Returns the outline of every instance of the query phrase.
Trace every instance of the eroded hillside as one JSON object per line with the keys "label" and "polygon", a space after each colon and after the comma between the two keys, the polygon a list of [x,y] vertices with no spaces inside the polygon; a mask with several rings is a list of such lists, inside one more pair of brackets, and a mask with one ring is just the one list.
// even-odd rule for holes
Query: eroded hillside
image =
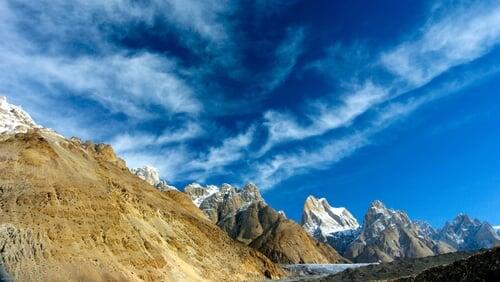
{"label": "eroded hillside", "polygon": [[130,173],[122,160],[116,157],[111,147],[82,142],[76,139],[68,140],[44,129],[31,129],[26,133],[9,134],[0,136],[0,247],[0,261],[11,276],[20,281],[66,281],[70,280],[109,281],[143,280],[150,281],[221,280],[229,281],[280,277],[284,274],[281,269],[259,253],[230,239],[223,231],[209,221],[187,196],[177,191],[160,192],[142,180]]}

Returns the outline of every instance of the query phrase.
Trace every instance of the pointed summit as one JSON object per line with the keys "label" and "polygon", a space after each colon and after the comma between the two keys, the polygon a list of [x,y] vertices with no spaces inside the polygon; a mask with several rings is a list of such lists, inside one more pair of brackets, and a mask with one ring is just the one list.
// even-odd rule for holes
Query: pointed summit
{"label": "pointed summit", "polygon": [[305,200],[302,216],[301,224],[307,232],[318,240],[323,242],[327,242],[340,252],[344,250],[350,242],[354,239],[358,232],[360,225],[351,213],[346,209],[342,207],[338,208],[332,207],[325,198],[318,199],[311,195]]}
{"label": "pointed summit", "polygon": [[318,199],[311,195],[312,196],[308,196],[304,204],[304,208],[302,216],[302,225],[311,235],[318,231],[325,236],[334,233],[347,230],[358,229],[360,224],[357,221],[348,210],[342,207],[338,208],[332,207],[325,198]]}
{"label": "pointed summit", "polygon": [[447,222],[444,227],[440,230],[436,236],[439,239],[449,244],[459,250],[471,250],[483,248],[490,248],[500,244],[500,237],[493,227],[489,223],[481,221],[477,219],[471,219],[467,214],[459,213],[452,222]]}

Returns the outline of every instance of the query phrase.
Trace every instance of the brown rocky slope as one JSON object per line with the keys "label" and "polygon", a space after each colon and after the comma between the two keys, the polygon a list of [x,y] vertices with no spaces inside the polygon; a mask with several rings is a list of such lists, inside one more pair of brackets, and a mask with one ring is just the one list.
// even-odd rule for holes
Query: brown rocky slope
{"label": "brown rocky slope", "polygon": [[112,149],[106,145],[95,145],[74,140],[68,140],[44,129],[32,129],[25,133],[0,135],[0,263],[12,278],[21,281],[69,281],[74,280],[97,281],[186,281],[217,280],[225,281],[262,280],[265,276],[275,278],[283,275],[283,271],[263,255],[231,239],[203,215],[184,194],[175,191],[161,192],[129,172],[122,160],[116,157]]}
{"label": "brown rocky slope", "polygon": [[342,263],[347,262],[334,248],[313,238],[299,224],[289,220],[265,203],[257,187],[253,183],[248,183],[241,190],[225,183],[216,193],[216,187],[204,188],[198,185],[188,186],[185,190],[195,203],[200,195],[204,197],[203,189],[210,189],[215,192],[200,202],[200,207],[206,215],[232,238],[250,246],[259,251],[275,262],[288,264],[305,263]]}
{"label": "brown rocky slope", "polygon": [[318,241],[313,238],[303,230],[301,226],[294,222],[286,219],[268,206],[262,208],[272,214],[278,215],[276,220],[264,229],[262,234],[251,242],[250,246],[260,251],[273,261],[283,263],[344,263],[349,262],[337,253],[335,249],[328,245]]}

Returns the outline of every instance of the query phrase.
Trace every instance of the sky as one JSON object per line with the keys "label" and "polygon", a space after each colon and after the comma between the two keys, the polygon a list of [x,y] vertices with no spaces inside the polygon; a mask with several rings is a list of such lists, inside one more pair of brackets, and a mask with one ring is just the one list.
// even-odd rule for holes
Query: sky
{"label": "sky", "polygon": [[433,1],[411,0],[362,1],[298,0],[281,1],[111,0],[107,1],[87,0],[6,0],[0,3],[0,91],[10,102],[26,109],[38,123],[54,129],[62,134],[111,144],[131,168],[149,165],[157,167],[165,180],[181,188],[191,182],[214,184],[230,183],[239,186],[249,181],[257,183],[271,207],[284,211],[291,218],[299,221],[305,198],[309,195],[327,198],[332,206],[346,206],[361,222],[371,200],[379,199],[389,207],[407,211],[411,218],[427,220],[437,228],[460,212],[500,225],[500,82],[500,1]]}

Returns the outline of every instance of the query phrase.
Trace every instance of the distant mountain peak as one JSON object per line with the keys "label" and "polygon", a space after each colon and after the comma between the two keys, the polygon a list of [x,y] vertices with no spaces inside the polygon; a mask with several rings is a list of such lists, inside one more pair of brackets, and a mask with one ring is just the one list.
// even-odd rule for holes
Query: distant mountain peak
{"label": "distant mountain peak", "polygon": [[339,207],[339,208],[330,206],[326,198],[317,198],[311,195],[306,198],[303,210],[301,224],[304,229],[312,236],[318,240],[323,242],[327,242],[336,249],[342,252],[355,237],[360,229],[360,225],[354,216],[344,207]]}
{"label": "distant mountain peak", "polygon": [[184,188],[184,192],[188,195],[196,206],[199,207],[205,199],[220,191],[220,188],[214,185],[210,185],[204,186],[198,183],[192,183],[188,185]]}
{"label": "distant mountain peak", "polygon": [[175,187],[170,185],[165,181],[161,179],[160,180],[160,175],[159,170],[155,167],[149,165],[145,165],[145,166],[139,168],[133,169],[131,169],[131,172],[138,176],[140,178],[144,180],[151,185],[155,187],[161,191],[170,190],[179,190]]}
{"label": "distant mountain peak", "polygon": [[437,232],[435,228],[429,223],[427,221],[421,220],[416,220],[415,219],[414,224],[416,224],[420,230],[420,232],[426,236],[426,237],[433,238],[436,236]]}
{"label": "distant mountain peak", "polygon": [[307,198],[304,204],[304,208],[302,216],[302,225],[311,235],[319,231],[325,236],[334,233],[342,231],[357,229],[359,228],[359,223],[347,209],[343,207],[338,208],[330,206],[326,198],[320,198],[318,199],[311,195],[307,197]]}
{"label": "distant mountain peak", "polygon": [[251,191],[252,192],[256,192],[260,193],[258,187],[252,182],[248,182],[244,185],[243,190]]}
{"label": "distant mountain peak", "polygon": [[386,208],[383,202],[379,200],[375,200],[371,202],[370,206],[372,207],[376,207],[385,209]]}
{"label": "distant mountain peak", "polygon": [[287,219],[284,211],[276,211],[266,204],[258,188],[255,184],[248,182],[241,188],[236,187],[229,184],[223,184],[219,187],[215,186],[203,186],[196,184],[186,185],[185,191],[208,218],[222,229],[232,238],[258,250],[276,262],[285,263],[331,263],[345,261],[333,248],[325,244],[317,242],[314,238],[310,237],[301,226]]}
{"label": "distant mountain peak", "polygon": [[424,231],[425,224],[419,224],[412,222],[405,212],[386,208],[384,204],[380,201],[374,201],[370,205],[366,214],[363,228],[358,238],[350,244],[345,254],[349,258],[359,261],[367,262],[386,261],[391,261],[395,258],[414,257],[420,257],[453,251],[453,248],[445,244],[435,241],[428,235]]}
{"label": "distant mountain peak", "polygon": [[436,234],[436,238],[449,244],[459,250],[467,250],[485,248],[490,248],[496,245],[500,244],[500,237],[498,233],[489,223],[480,221],[480,220],[471,218],[466,214],[460,213],[450,222],[446,222],[445,226]]}

